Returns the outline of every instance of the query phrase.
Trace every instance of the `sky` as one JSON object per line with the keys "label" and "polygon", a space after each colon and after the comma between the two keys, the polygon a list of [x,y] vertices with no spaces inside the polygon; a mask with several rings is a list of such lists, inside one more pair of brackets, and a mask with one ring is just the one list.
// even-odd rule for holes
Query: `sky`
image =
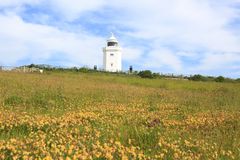
{"label": "sky", "polygon": [[222,75],[227,77],[236,78],[240,78],[240,0],[110,0],[9,0],[0,0],[0,65],[5,66],[18,66],[28,64],[48,64],[56,66],[80,67],[85,66],[92,67],[96,65],[101,69],[103,56],[102,49],[106,44],[106,40],[114,33],[123,49],[123,70],[127,70],[131,64],[135,70],[150,70],[165,74],[169,73],[189,75],[198,74],[216,76]]}

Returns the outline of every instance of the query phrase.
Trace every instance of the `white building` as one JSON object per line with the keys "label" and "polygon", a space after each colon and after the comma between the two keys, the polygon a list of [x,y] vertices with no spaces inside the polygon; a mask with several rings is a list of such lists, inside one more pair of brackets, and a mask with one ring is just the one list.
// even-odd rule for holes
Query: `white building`
{"label": "white building", "polygon": [[114,72],[118,72],[122,70],[122,50],[117,40],[113,34],[112,32],[112,36],[107,40],[107,46],[103,48],[103,67],[105,71]]}

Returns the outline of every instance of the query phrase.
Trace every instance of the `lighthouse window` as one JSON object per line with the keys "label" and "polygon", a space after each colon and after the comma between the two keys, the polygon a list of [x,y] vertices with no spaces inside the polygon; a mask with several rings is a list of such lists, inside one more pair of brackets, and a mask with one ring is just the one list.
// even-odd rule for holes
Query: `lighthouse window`
{"label": "lighthouse window", "polygon": [[114,56],[113,52],[112,54],[111,52],[110,56]]}
{"label": "lighthouse window", "polygon": [[111,63],[111,67],[113,67],[113,63]]}
{"label": "lighthouse window", "polygon": [[108,46],[117,46],[117,42],[108,42]]}

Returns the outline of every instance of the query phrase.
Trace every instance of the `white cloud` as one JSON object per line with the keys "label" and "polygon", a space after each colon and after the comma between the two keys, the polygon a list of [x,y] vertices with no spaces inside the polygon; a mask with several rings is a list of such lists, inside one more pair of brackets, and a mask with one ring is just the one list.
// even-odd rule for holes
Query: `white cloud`
{"label": "white cloud", "polygon": [[182,69],[182,63],[180,59],[170,50],[165,48],[159,48],[157,49],[152,51],[146,56],[144,60],[144,64],[145,66],[150,68],[152,67],[154,68],[169,67],[171,71],[181,71]]}
{"label": "white cloud", "polygon": [[180,51],[175,53],[176,55],[176,56],[180,57],[184,57],[189,58],[194,60],[195,58],[195,60],[199,58],[199,57],[198,53],[194,52],[186,51]]}
{"label": "white cloud", "polygon": [[137,48],[128,47],[124,47],[123,50],[123,60],[128,61],[133,61],[140,60],[141,57],[143,53],[143,51]]}
{"label": "white cloud", "polygon": [[30,59],[31,63],[38,62],[39,60],[43,60],[47,61],[51,59],[53,55],[60,54],[62,56],[67,57],[66,62],[67,63],[71,62],[71,64],[80,65],[88,65],[101,64],[101,60],[102,54],[99,49],[103,46],[104,39],[81,33],[76,34],[60,30],[56,28],[48,26],[33,24],[24,22],[20,17],[11,15],[6,15],[4,16],[0,15],[1,28],[0,33],[0,63],[7,65],[14,65],[20,60],[26,59]]}
{"label": "white cloud", "polygon": [[35,5],[36,4],[40,3],[41,0],[1,0],[0,3],[0,7],[14,7],[21,6],[27,4]]}
{"label": "white cloud", "polygon": [[55,14],[60,14],[64,18],[69,21],[70,21],[74,20],[80,16],[85,12],[90,11],[95,11],[101,9],[107,1],[103,0],[97,0],[91,1],[93,0],[88,1],[84,0],[50,0],[47,2],[51,5],[51,9],[57,13]]}
{"label": "white cloud", "polygon": [[[192,50],[202,48],[213,51],[235,52],[240,50],[239,43],[239,38],[226,28],[228,24],[232,19],[232,17],[236,17],[234,10],[227,6],[223,7],[223,6],[216,7],[211,5],[210,1],[182,0],[183,1],[173,0],[169,1],[157,0],[153,0],[142,2],[143,1],[137,2],[133,0],[129,3],[123,2],[122,3],[127,6],[128,17],[123,17],[123,19],[119,21],[120,23],[124,22],[125,25],[137,31],[131,36],[136,36],[137,38],[152,39],[157,39],[159,45],[165,44],[167,43],[176,46],[181,49],[187,49]],[[136,8],[134,4],[138,4]]]}
{"label": "white cloud", "polygon": [[233,69],[231,68],[237,64],[234,63],[239,63],[240,61],[240,54],[236,53],[206,53],[205,57],[200,61],[201,65],[197,68],[196,68],[193,70],[208,71],[214,70],[229,69]]}

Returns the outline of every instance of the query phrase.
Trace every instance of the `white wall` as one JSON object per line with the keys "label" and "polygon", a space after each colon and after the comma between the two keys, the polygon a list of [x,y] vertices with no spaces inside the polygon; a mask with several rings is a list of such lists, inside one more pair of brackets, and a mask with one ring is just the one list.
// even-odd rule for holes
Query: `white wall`
{"label": "white wall", "polygon": [[103,67],[105,71],[113,72],[117,72],[122,71],[122,52],[120,47],[106,47],[104,48],[103,49],[104,54],[103,57]]}

